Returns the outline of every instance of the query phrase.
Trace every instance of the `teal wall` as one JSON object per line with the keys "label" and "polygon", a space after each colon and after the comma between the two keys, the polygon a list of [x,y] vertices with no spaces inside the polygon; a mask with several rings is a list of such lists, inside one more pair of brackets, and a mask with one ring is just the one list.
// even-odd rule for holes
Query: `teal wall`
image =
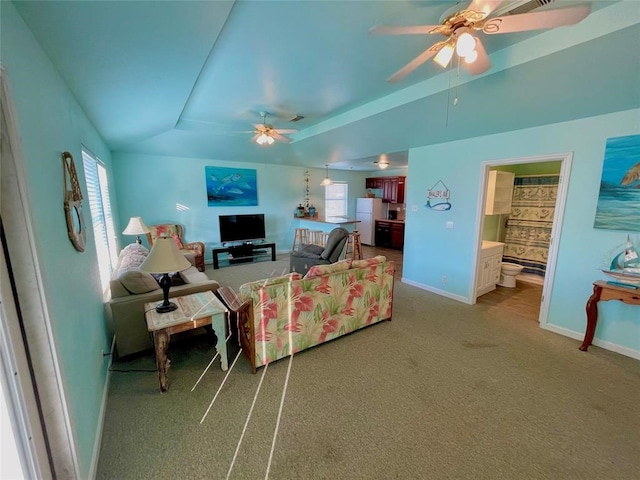
{"label": "teal wall", "polygon": [[[113,153],[113,163],[116,194],[120,208],[120,225],[125,226],[131,216],[141,216],[146,224],[177,222],[185,226],[185,241],[202,241],[206,244],[205,262],[212,262],[211,249],[220,243],[218,219],[219,214],[254,213],[265,213],[267,241],[275,242],[278,252],[290,251],[293,238],[293,230],[299,222],[294,218],[294,210],[305,198],[304,167],[299,167],[253,163],[133,154]],[[205,166],[214,166],[234,168],[255,169],[258,183],[258,205],[243,207],[208,207],[205,185]],[[365,194],[364,173],[330,169],[330,177],[335,181],[348,182],[348,213],[351,218],[355,215],[356,198]],[[319,185],[326,174],[326,169],[309,169],[310,202],[318,209],[319,214],[324,214],[324,187]],[[122,245],[133,242],[133,237],[123,236]]]}
{"label": "teal wall", "polygon": [[[78,455],[80,478],[88,478],[97,437],[108,365],[102,353],[110,349],[110,339],[105,326],[103,310],[103,296],[100,284],[96,253],[92,232],[88,233],[86,250],[82,253],[75,250],[68,238],[63,205],[64,197],[62,151],[72,152],[85,198],[84,174],[80,147],[84,144],[109,164],[110,153],[51,63],[33,37],[10,2],[1,2],[1,61],[9,79],[23,143],[24,167],[30,200],[35,242],[57,352],[71,425]],[[84,219],[90,224],[89,209],[85,199]]]}
{"label": "teal wall", "polygon": [[[477,205],[480,193],[481,162],[574,152],[561,236],[554,282],[552,289],[547,328],[581,339],[585,329],[585,304],[592,291],[592,281],[607,278],[600,271],[602,256],[625,240],[627,233],[638,243],[640,237],[638,233],[594,229],[593,224],[598,195],[606,138],[636,134],[640,131],[640,109],[627,111],[557,124],[413,149],[409,156],[409,175],[412,180],[408,183],[403,278],[412,283],[466,301],[470,300],[475,271],[474,261],[477,242]],[[601,303],[596,339],[604,345],[637,357],[640,353],[640,315],[635,307],[613,302]],[[452,209],[444,212],[430,210],[425,207],[427,190],[439,180],[443,181],[451,192]],[[445,229],[446,221],[454,221],[454,230]],[[441,279],[445,274],[449,279],[444,286]]]}
{"label": "teal wall", "polygon": [[[304,168],[250,163],[233,163],[238,168],[255,168],[258,172],[259,206],[239,208],[208,208],[204,184],[204,166],[231,166],[223,160],[120,154],[111,154],[10,2],[1,2],[1,60],[11,83],[22,138],[38,259],[44,287],[79,464],[79,478],[89,478],[99,427],[108,365],[101,353],[110,348],[111,337],[103,318],[103,302],[93,236],[89,231],[86,252],[78,253],[68,240],[64,217],[61,151],[73,153],[79,175],[83,179],[80,145],[84,145],[105,161],[114,189],[112,198],[117,230],[121,232],[130,216],[141,215],[146,222],[178,221],[186,226],[186,240],[203,240],[209,247],[219,242],[217,216],[222,213],[264,212],[267,216],[268,239],[277,243],[279,251],[289,250],[294,225],[293,210],[304,198]],[[407,177],[407,214],[403,278],[410,282],[469,302],[475,271],[474,261],[477,242],[477,204],[480,193],[481,161],[573,152],[573,162],[548,321],[550,327],[579,339],[585,328],[584,304],[591,292],[591,281],[604,277],[598,269],[602,254],[623,241],[626,233],[592,229],[606,138],[640,132],[640,110],[629,111],[456,142],[412,149]],[[640,353],[640,317],[636,308],[615,302],[602,303],[596,338],[615,349]],[[355,214],[355,198],[365,194],[364,177],[372,175],[391,175],[393,171],[379,172],[331,171],[331,178],[349,182],[349,216]],[[451,191],[452,211],[438,212],[425,209],[426,191],[441,179]],[[311,202],[322,210],[324,192],[319,185],[325,169],[311,169]],[[445,221],[454,221],[454,230],[445,229]],[[133,242],[133,237],[121,237],[123,244]],[[449,277],[446,285],[440,284],[442,275]],[[176,204],[185,205],[189,210],[176,209]]]}

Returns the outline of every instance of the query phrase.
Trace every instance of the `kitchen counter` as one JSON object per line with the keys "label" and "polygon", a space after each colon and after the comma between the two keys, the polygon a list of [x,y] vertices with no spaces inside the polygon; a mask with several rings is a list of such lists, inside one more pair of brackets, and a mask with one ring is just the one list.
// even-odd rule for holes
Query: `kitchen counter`
{"label": "kitchen counter", "polygon": [[350,225],[356,225],[361,222],[359,220],[351,219],[344,217],[326,217],[322,215],[317,215],[313,217],[298,217],[294,215],[294,218],[301,221],[306,221],[320,223],[335,225],[345,226]]}
{"label": "kitchen counter", "polygon": [[399,224],[404,224],[405,222],[404,220],[400,220],[394,219],[395,220],[380,218],[382,219],[378,219],[375,221],[380,221]]}

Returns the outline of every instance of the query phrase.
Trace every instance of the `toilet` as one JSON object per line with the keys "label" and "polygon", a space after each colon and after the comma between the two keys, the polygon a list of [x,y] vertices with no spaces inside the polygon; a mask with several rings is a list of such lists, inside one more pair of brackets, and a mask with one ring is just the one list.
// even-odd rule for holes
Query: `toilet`
{"label": "toilet", "polygon": [[504,287],[513,288],[516,286],[516,276],[521,273],[524,267],[520,265],[514,263],[506,262],[501,262],[501,271],[500,280],[497,284]]}

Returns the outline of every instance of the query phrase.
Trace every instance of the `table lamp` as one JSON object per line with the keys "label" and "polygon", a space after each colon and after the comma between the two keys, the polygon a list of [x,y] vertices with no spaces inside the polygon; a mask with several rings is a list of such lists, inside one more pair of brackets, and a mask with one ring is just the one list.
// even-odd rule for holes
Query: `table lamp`
{"label": "table lamp", "polygon": [[141,244],[140,234],[147,234],[150,230],[144,223],[139,216],[135,217],[131,217],[127,226],[122,233],[125,235],[136,235],[137,237],[136,243]]}
{"label": "table lamp", "polygon": [[162,274],[159,284],[163,291],[164,297],[164,301],[155,307],[158,313],[164,313],[173,311],[177,309],[177,305],[169,301],[169,291],[171,284],[170,272],[177,272],[189,268],[191,264],[178,249],[172,237],[158,237],[154,242],[151,250],[148,256],[140,266],[140,270],[149,273]]}

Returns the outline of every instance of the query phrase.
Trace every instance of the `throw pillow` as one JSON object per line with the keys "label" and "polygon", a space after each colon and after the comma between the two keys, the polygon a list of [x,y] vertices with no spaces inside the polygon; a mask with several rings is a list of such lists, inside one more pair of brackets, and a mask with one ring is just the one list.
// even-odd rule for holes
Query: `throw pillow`
{"label": "throw pillow", "polygon": [[149,251],[147,248],[140,244],[136,243],[132,243],[123,248],[121,254],[124,252],[128,254],[135,254],[148,255]]}
{"label": "throw pillow", "polygon": [[144,247],[140,246],[142,248],[128,248],[132,246],[130,245],[124,248],[120,255],[120,268],[126,268],[139,267],[143,262],[146,258],[148,254],[148,250]]}
{"label": "throw pillow", "polygon": [[118,272],[118,279],[125,288],[132,294],[138,294],[150,292],[159,288],[158,284],[152,275],[146,272],[142,272],[136,267],[131,267],[127,268],[121,268]]}

